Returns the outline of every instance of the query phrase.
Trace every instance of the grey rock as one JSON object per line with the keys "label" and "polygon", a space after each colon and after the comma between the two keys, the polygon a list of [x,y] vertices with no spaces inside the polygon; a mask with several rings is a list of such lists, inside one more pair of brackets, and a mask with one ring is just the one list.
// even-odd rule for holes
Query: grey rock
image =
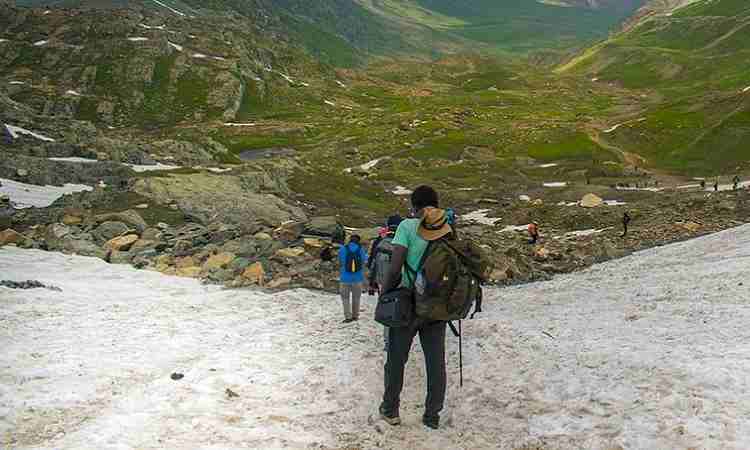
{"label": "grey rock", "polygon": [[333,216],[322,216],[313,218],[306,224],[305,233],[321,236],[328,236],[332,235],[336,227],[337,223],[337,218]]}
{"label": "grey rock", "polygon": [[96,228],[93,234],[96,240],[101,244],[102,244],[114,238],[127,233],[131,229],[125,223],[113,221],[109,221],[103,223]]}

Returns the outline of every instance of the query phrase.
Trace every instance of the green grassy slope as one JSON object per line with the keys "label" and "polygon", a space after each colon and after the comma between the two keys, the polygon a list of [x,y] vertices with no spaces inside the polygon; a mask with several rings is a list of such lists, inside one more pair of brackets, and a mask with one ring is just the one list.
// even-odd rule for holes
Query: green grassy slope
{"label": "green grassy slope", "polygon": [[625,33],[616,36],[584,53],[559,69],[559,73],[578,73],[597,79],[599,83],[610,83],[632,89],[646,90],[663,100],[657,107],[644,111],[642,119],[619,128],[606,137],[616,144],[630,151],[642,154],[655,164],[670,170],[700,174],[712,174],[735,170],[748,164],[747,148],[750,144],[750,124],[747,113],[750,109],[747,98],[750,92],[745,90],[750,84],[750,3],[739,0],[702,0],[668,14],[652,17]]}

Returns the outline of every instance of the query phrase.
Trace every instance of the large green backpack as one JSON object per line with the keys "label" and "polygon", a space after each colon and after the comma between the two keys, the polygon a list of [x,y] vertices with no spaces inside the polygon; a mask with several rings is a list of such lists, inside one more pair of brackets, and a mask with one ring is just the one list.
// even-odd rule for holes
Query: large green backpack
{"label": "large green backpack", "polygon": [[418,317],[428,320],[448,321],[465,319],[470,313],[472,306],[477,305],[477,311],[481,310],[482,284],[488,280],[491,270],[489,259],[479,246],[468,240],[443,238],[429,243],[417,272],[414,285],[415,311]]}

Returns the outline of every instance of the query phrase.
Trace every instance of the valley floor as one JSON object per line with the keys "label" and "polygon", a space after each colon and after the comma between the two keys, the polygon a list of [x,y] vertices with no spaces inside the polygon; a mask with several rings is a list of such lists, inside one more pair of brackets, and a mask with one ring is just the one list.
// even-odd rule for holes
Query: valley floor
{"label": "valley floor", "polygon": [[[0,290],[0,446],[12,448],[65,449],[389,448],[398,449],[741,449],[750,448],[750,284],[746,274],[750,260],[750,225],[701,238],[647,251],[546,282],[489,291],[483,317],[464,323],[464,387],[458,387],[457,340],[449,337],[449,397],[441,431],[427,431],[420,423],[424,378],[421,355],[415,351],[409,364],[401,414],[406,424],[394,429],[375,419],[375,413],[382,390],[382,328],[370,320],[374,300],[364,301],[363,321],[342,326],[337,297],[301,290],[270,294],[251,291],[227,291],[182,279],[105,263],[100,260],[9,248],[0,249],[1,280],[35,279],[62,290]],[[184,373],[184,379],[172,381],[172,372]]]}

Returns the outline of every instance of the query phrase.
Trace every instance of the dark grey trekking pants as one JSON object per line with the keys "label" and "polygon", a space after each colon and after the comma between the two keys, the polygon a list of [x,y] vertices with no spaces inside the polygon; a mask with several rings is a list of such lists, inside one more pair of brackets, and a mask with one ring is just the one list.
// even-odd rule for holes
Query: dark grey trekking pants
{"label": "dark grey trekking pants", "polygon": [[403,386],[404,370],[407,362],[414,337],[419,334],[424,355],[427,377],[427,390],[424,417],[429,418],[437,418],[444,405],[446,389],[446,369],[445,358],[446,322],[432,322],[415,327],[388,328],[388,342],[387,359],[384,370],[385,388],[381,411],[391,417],[399,415],[400,396]]}

